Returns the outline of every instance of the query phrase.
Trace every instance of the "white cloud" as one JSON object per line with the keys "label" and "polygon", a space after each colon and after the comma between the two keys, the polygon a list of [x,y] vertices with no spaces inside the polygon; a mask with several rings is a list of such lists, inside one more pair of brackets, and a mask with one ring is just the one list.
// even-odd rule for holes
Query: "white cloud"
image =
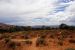
{"label": "white cloud", "polygon": [[[75,24],[75,1],[71,2],[62,4],[63,5],[70,5],[68,6],[67,6],[63,12],[61,11],[62,12],[58,12],[52,15],[53,17],[51,18],[56,20],[54,21],[58,21],[60,23],[65,23],[70,25],[74,24],[72,25],[75,25],[74,22]],[[61,5],[61,4],[60,3],[60,5]]]}
{"label": "white cloud", "polygon": [[[75,15],[75,9],[74,11],[75,7],[74,4],[75,6],[75,1],[71,2],[73,1],[66,3],[58,3],[58,0],[0,0],[0,18],[4,20],[0,20],[0,22],[11,23],[9,24],[23,25],[49,25],[62,23],[64,21],[70,21],[71,20],[70,17],[74,17]],[[56,7],[63,6],[64,5],[70,5],[64,9],[66,10],[62,12],[63,11],[55,13],[54,14],[54,9],[55,11]],[[35,20],[37,18],[43,18],[44,20],[43,21],[45,22],[40,22],[42,21],[38,22],[32,21]],[[47,21],[45,21],[45,18],[49,20]]]}

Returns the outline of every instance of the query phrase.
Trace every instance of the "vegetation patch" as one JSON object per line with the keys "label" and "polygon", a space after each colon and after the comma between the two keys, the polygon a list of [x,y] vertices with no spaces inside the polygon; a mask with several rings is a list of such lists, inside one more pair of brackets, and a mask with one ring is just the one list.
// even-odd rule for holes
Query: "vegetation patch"
{"label": "vegetation patch", "polygon": [[66,48],[68,49],[64,49],[67,50],[75,50],[74,48]]}

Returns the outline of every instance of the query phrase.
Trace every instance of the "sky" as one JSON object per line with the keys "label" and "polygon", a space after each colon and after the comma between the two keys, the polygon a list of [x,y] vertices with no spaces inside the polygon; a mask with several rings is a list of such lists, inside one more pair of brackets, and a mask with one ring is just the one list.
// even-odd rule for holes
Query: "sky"
{"label": "sky", "polygon": [[4,23],[16,25],[30,26],[39,25],[58,25],[62,23],[64,23],[70,25],[75,25],[75,0],[0,0],[0,23]]}

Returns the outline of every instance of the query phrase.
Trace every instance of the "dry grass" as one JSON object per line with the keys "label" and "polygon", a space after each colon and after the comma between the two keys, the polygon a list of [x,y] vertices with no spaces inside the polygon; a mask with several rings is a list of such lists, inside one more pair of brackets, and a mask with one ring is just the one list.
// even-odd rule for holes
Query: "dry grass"
{"label": "dry grass", "polygon": [[74,31],[68,30],[38,30],[40,31],[37,30],[35,31],[30,31],[26,32],[28,31],[20,32],[9,33],[1,34],[0,37],[0,50],[74,50],[72,49],[66,49],[69,48],[75,48],[75,29]]}

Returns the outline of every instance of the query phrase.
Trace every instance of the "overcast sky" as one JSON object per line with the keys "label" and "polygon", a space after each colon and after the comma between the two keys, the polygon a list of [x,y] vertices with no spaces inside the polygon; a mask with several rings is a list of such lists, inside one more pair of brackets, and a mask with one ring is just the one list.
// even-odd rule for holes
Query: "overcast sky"
{"label": "overcast sky", "polygon": [[58,25],[62,23],[65,23],[71,25],[75,25],[75,0],[0,0],[0,22],[3,23],[13,24],[18,25],[23,25],[28,26],[31,25],[29,26],[38,25]]}

